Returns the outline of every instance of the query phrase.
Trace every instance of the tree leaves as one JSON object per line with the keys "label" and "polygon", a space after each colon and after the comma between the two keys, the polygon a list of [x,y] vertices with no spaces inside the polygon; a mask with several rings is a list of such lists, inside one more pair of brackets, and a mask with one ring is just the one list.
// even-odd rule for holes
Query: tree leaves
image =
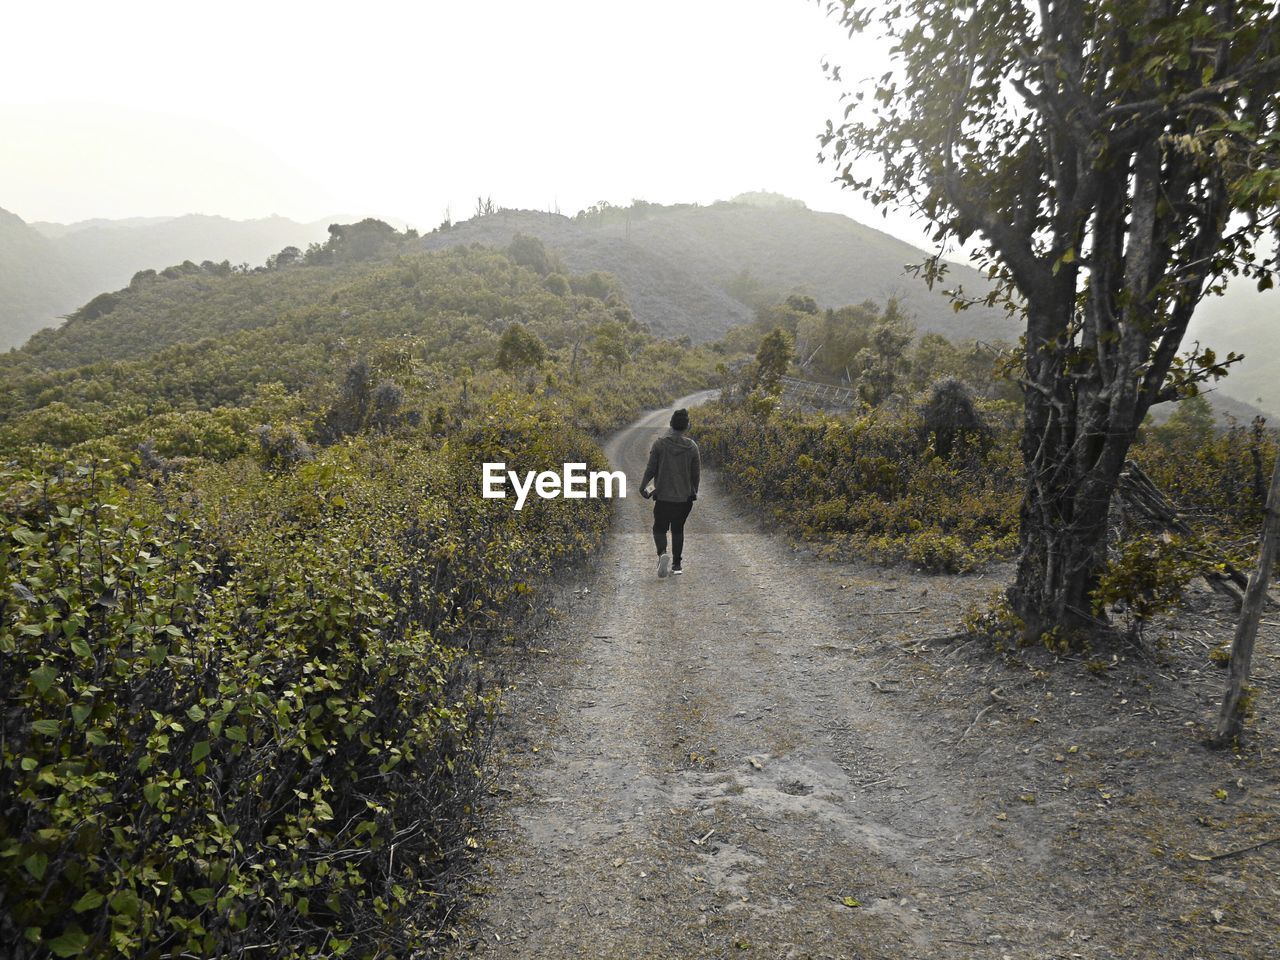
{"label": "tree leaves", "polygon": [[57,937],[47,943],[49,949],[56,957],[78,957],[82,955],[89,943],[89,937],[79,926],[73,924]]}
{"label": "tree leaves", "polygon": [[52,663],[44,663],[30,674],[31,680],[41,694],[46,693],[56,679],[58,674],[56,669]]}

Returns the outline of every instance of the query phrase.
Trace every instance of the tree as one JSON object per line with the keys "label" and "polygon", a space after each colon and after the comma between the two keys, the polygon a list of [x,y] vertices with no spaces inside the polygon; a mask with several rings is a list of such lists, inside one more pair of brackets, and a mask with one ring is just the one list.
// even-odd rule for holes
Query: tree
{"label": "tree", "polygon": [[529,268],[545,278],[557,265],[547,251],[541,239],[517,232],[507,248],[507,254],[513,262]]}
{"label": "tree", "polygon": [[302,252],[298,247],[290,245],[285,247],[277,253],[269,257],[265,263],[268,270],[284,269],[298,264],[302,257]]}
{"label": "tree", "polygon": [[303,260],[309,264],[326,263],[338,263],[373,260],[385,256],[404,239],[391,225],[377,219],[367,218],[355,224],[331,224],[328,228],[329,238],[323,246],[311,244]]}
{"label": "tree", "polygon": [[499,368],[513,375],[527,369],[541,366],[546,356],[546,350],[541,340],[516,321],[508,326],[500,338],[496,361]]}
{"label": "tree", "polygon": [[935,381],[920,409],[923,435],[940,458],[949,459],[956,453],[962,453],[973,446],[981,449],[989,444],[990,431],[975,406],[971,392],[960,380],[950,377]]}
{"label": "tree", "polygon": [[597,271],[593,272],[585,276],[575,276],[570,278],[570,284],[574,293],[582,296],[586,296],[605,301],[614,293],[614,284],[612,278],[608,275]]}
{"label": "tree", "polygon": [[1151,430],[1152,437],[1164,446],[1171,449],[1181,446],[1191,448],[1202,446],[1213,438],[1217,425],[1217,417],[1211,405],[1203,395],[1196,395],[1179,402],[1174,412],[1165,423]]}
{"label": "tree", "polygon": [[316,434],[322,444],[328,445],[336,443],[345,437],[359,432],[365,425],[374,388],[374,372],[367,360],[359,359],[349,365],[343,375],[335,400],[317,425]]}
{"label": "tree", "polygon": [[[1234,356],[1220,360],[1208,349],[1179,354],[1194,307],[1206,292],[1220,292],[1229,276],[1243,275],[1269,287],[1276,261],[1256,258],[1255,241],[1275,227],[1280,189],[1280,46],[1275,4],[1258,0],[1120,2],[1116,0],[989,0],[854,4],[849,0],[828,5],[851,32],[876,24],[886,32],[896,61],[870,92],[854,92],[844,119],[823,134],[824,156],[839,165],[838,179],[879,205],[908,206],[925,216],[939,245],[976,236],[994,288],[982,299],[1022,310],[1026,328],[1020,367],[1026,483],[1021,510],[1019,560],[1009,599],[1033,637],[1060,625],[1076,635],[1094,624],[1090,595],[1104,559],[1108,506],[1127,452],[1150,406],[1192,392],[1201,381],[1223,375]],[[940,252],[922,270],[931,283],[946,275]],[[880,167],[876,178],[854,167],[865,161]]]}
{"label": "tree", "polygon": [[776,391],[781,377],[785,375],[794,357],[794,348],[792,339],[784,330],[776,327],[761,340],[756,356],[756,360],[760,385],[768,392]]}
{"label": "tree", "polygon": [[625,329],[621,323],[613,320],[608,320],[596,324],[592,330],[591,343],[592,351],[600,360],[620,373],[630,354],[627,346]]}

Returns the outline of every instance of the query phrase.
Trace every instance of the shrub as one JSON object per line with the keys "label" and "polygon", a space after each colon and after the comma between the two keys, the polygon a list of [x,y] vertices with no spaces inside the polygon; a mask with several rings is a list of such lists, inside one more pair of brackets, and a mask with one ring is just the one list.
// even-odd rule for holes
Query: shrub
{"label": "shrub", "polygon": [[716,463],[731,487],[776,512],[800,535],[824,541],[880,562],[906,561],[933,571],[965,571],[1010,553],[1015,545],[1020,466],[1012,431],[1004,431],[985,451],[970,447],[967,457],[944,460],[929,445],[921,419],[914,414],[845,416],[789,411],[751,395],[738,405],[711,404],[698,419],[695,432],[710,461]]}
{"label": "shrub", "polygon": [[437,451],[379,438],[334,446],[290,473],[265,472],[246,460],[198,469],[164,486],[151,487],[100,466],[4,475],[0,548],[0,698],[5,702],[0,757],[0,934],[19,956],[230,955],[266,940],[277,957],[402,955],[424,947],[435,932],[470,833],[492,697],[482,689],[474,651],[503,638],[533,603],[529,582],[555,565],[579,559],[598,545],[610,513],[605,502],[537,501],[518,514],[502,501],[481,500],[475,465],[490,454],[536,470],[564,460],[603,466],[603,455],[583,434],[527,401],[508,398]]}
{"label": "shrub", "polygon": [[253,432],[259,443],[259,456],[264,466],[277,470],[291,470],[298,465],[311,459],[313,455],[309,446],[298,431],[290,426],[275,426],[261,425]]}
{"label": "shrub", "polygon": [[1191,580],[1207,571],[1209,564],[1192,550],[1183,538],[1175,536],[1158,536],[1148,533],[1133,533],[1118,544],[1101,576],[1092,596],[1097,612],[1111,610],[1121,613],[1128,622],[1129,632],[1136,636],[1152,618],[1173,608],[1180,602],[1184,588]]}
{"label": "shrub", "polygon": [[948,459],[955,453],[963,453],[971,447],[983,448],[991,442],[990,431],[977,409],[970,391],[962,382],[954,378],[945,378],[934,383],[920,409],[923,433],[939,456]]}

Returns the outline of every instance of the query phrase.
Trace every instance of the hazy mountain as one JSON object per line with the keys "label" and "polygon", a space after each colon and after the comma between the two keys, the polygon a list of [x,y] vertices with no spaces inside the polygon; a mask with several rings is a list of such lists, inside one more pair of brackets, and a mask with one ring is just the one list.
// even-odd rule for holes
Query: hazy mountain
{"label": "hazy mountain", "polygon": [[[763,194],[704,207],[641,205],[627,209],[611,208],[573,218],[530,211],[505,211],[467,221],[423,238],[427,248],[476,243],[505,247],[516,232],[537,236],[575,273],[608,272],[617,277],[637,318],[663,336],[689,335],[696,341],[712,340],[754,316],[744,292],[780,297],[796,291],[811,295],[824,307],[899,296],[921,331],[938,331],[956,338],[999,339],[1016,335],[1016,327],[998,311],[976,308],[957,315],[942,292],[932,292],[904,269],[923,260],[924,251],[841,215],[811,211],[798,202]],[[972,289],[982,288],[982,277],[970,267],[953,266],[952,278]]]}
{"label": "hazy mountain", "polygon": [[1195,339],[1222,355],[1230,351],[1244,354],[1244,361],[1232,368],[1232,373],[1217,384],[1217,392],[1257,405],[1266,411],[1280,413],[1280,320],[1280,291],[1273,289],[1260,293],[1252,281],[1236,278],[1228,286],[1224,296],[1206,298],[1198,308],[1188,334],[1188,344]]}
{"label": "hazy mountain", "polygon": [[15,215],[0,209],[0,348],[18,345],[34,332],[92,295],[93,286],[80,265],[67,259],[56,243],[37,232]]}
{"label": "hazy mountain", "polygon": [[583,274],[598,271],[610,273],[618,279],[636,318],[660,336],[690,335],[699,340],[711,339],[730,326],[750,320],[752,310],[712,283],[708,283],[668,257],[627,241],[585,227],[564,216],[533,211],[505,211],[473,219],[424,237],[421,244],[427,249],[476,244],[505,248],[517,232],[539,238],[551,252],[560,256],[569,272]]}
{"label": "hazy mountain", "polygon": [[291,244],[305,249],[310,242],[324,240],[327,223],[301,224],[282,217],[237,221],[215,216],[187,215],[160,222],[135,226],[105,225],[76,230],[59,239],[58,244],[67,258],[84,264],[95,283],[94,293],[121,287],[127,284],[134,273],[143,268],[161,268],[188,260],[198,263],[207,260],[259,264],[272,254]]}
{"label": "hazy mountain", "polygon": [[47,223],[27,224],[14,214],[0,210],[0,348],[19,345],[38,329],[51,326],[101,292],[123,288],[138,270],[159,269],[188,260],[259,264],[287,245],[304,248],[311,242],[325,240],[329,220],[304,225],[280,216],[242,222],[214,216],[192,215],[167,218],[133,218],[118,221],[94,220],[68,225]]}
{"label": "hazy mountain", "polygon": [[29,225],[44,236],[55,239],[84,230],[96,228],[144,227],[164,223],[174,219],[174,217],[132,217],[119,219],[97,218],[66,224],[44,221],[32,221]]}

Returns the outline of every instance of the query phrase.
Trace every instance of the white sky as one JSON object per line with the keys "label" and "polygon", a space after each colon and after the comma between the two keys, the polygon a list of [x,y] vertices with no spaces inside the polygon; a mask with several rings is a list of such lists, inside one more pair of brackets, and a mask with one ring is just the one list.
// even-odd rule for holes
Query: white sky
{"label": "white sky", "polygon": [[471,216],[479,193],[501,205],[573,212],[596,201],[708,202],[762,187],[797,197],[816,209],[842,212],[920,244],[924,234],[906,217],[884,220],[857,197],[829,182],[833,168],[816,164],[817,134],[839,111],[838,90],[819,68],[824,56],[844,65],[846,79],[883,72],[887,59],[873,39],[848,37],[814,0],[660,0],[626,4],[610,0],[447,0],[349,3],[233,2],[12,3],[0,6],[0,205],[31,221],[209,212],[243,219],[276,213],[305,221],[337,214],[391,216],[429,230],[450,207],[455,220]]}

